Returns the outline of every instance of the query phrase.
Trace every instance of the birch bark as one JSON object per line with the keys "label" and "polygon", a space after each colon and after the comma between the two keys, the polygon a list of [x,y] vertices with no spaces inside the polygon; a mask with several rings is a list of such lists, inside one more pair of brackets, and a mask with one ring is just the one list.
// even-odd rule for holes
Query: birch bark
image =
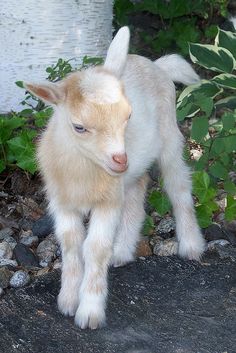
{"label": "birch bark", "polygon": [[0,12],[0,97],[0,112],[6,112],[12,110],[19,110],[23,108],[18,104],[24,97],[24,91],[15,86],[15,81],[21,80],[30,81],[36,81],[41,80],[46,77],[45,68],[51,64],[55,64],[60,57],[64,59],[75,58],[75,64],[78,64],[84,55],[95,56],[104,56],[107,48],[112,38],[112,20],[113,0],[37,0],[11,0],[2,2]]}

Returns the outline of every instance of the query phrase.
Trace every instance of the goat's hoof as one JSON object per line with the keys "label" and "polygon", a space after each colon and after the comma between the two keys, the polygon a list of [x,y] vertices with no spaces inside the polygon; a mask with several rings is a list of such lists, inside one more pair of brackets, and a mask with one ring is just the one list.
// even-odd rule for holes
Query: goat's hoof
{"label": "goat's hoof", "polygon": [[204,238],[201,235],[194,238],[188,240],[180,241],[179,244],[178,249],[178,253],[180,257],[186,258],[190,260],[194,260],[198,261],[200,260],[202,255],[206,249],[206,246]]}
{"label": "goat's hoof", "polygon": [[63,315],[68,316],[74,316],[78,307],[79,303],[79,301],[78,294],[71,294],[71,292],[61,290],[58,296],[57,301],[59,310]]}
{"label": "goat's hoof", "polygon": [[105,324],[105,311],[102,309],[84,305],[79,305],[79,306],[76,312],[75,319],[75,324],[81,328],[82,329],[84,329],[89,328],[93,330],[104,326]]}

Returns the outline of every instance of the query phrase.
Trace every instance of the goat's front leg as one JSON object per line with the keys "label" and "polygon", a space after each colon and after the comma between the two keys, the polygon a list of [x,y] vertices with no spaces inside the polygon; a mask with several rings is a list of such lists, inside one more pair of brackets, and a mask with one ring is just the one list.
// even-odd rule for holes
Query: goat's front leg
{"label": "goat's front leg", "polygon": [[104,324],[105,320],[105,309],[107,293],[107,277],[108,267],[112,253],[114,238],[115,233],[120,220],[120,214],[121,212],[119,208],[100,207],[93,210],[91,216],[88,234],[83,247],[83,254],[85,267],[84,276],[80,289],[80,303],[75,318],[75,323],[83,329],[88,328],[95,329]]}
{"label": "goat's front leg", "polygon": [[55,219],[55,225],[56,235],[60,243],[62,254],[62,265],[61,288],[58,298],[58,306],[60,311],[65,315],[74,316],[79,304],[79,289],[83,275],[82,244],[84,239],[85,231],[82,219],[78,214],[61,210],[54,213]]}

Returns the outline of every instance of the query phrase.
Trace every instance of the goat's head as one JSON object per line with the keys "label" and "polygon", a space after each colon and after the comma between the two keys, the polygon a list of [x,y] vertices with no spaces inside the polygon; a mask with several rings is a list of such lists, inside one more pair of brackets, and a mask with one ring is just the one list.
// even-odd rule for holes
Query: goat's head
{"label": "goat's head", "polygon": [[26,89],[43,100],[57,106],[59,111],[67,120],[70,131],[75,136],[77,145],[83,155],[92,160],[106,170],[109,174],[113,175],[124,172],[128,168],[128,163],[125,148],[125,131],[127,123],[131,113],[131,108],[125,94],[120,78],[123,72],[126,62],[129,43],[129,31],[127,27],[123,27],[118,33],[110,45],[104,65],[73,73],[58,83],[37,85],[33,84],[25,84]]}

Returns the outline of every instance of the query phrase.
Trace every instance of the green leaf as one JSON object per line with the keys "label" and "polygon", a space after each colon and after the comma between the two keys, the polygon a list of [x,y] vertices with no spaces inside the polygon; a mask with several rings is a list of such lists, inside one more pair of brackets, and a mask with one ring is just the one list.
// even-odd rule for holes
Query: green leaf
{"label": "green leaf", "polygon": [[201,228],[207,228],[211,223],[212,225],[212,211],[205,205],[200,205],[195,208],[198,221],[199,224]]}
{"label": "green leaf", "polygon": [[224,72],[230,73],[233,71],[235,64],[234,58],[230,52],[226,49],[212,45],[208,45],[196,44],[190,43],[190,56],[192,61],[200,65],[213,71],[221,72],[226,73]]}
{"label": "green leaf", "polygon": [[225,48],[229,50],[232,54],[235,59],[236,57],[236,33],[235,33],[228,31],[224,31],[220,29],[219,30],[216,38],[216,42],[215,40],[217,46]]}
{"label": "green leaf", "polygon": [[23,81],[16,81],[15,83],[18,87],[23,88],[24,88],[24,84]]}
{"label": "green leaf", "polygon": [[161,216],[165,215],[171,209],[171,205],[169,200],[166,194],[162,193],[158,191],[153,191],[149,197],[149,201],[150,203]]}
{"label": "green leaf", "polygon": [[147,235],[147,236],[153,234],[153,230],[155,226],[153,220],[151,216],[147,215],[146,216],[143,227],[142,234]]}
{"label": "green leaf", "polygon": [[7,142],[8,146],[16,161],[18,166],[24,170],[28,171],[33,174],[36,170],[35,155],[35,147],[32,141],[32,140],[36,133],[37,132],[28,130],[30,131],[25,130],[27,131],[22,131],[22,133],[18,136],[11,139]]}
{"label": "green leaf", "polygon": [[221,162],[217,161],[215,161],[209,168],[209,172],[215,177],[220,179],[224,179],[228,176],[228,172],[227,170]]}
{"label": "green leaf", "polygon": [[191,138],[197,142],[201,142],[207,134],[208,133],[209,123],[207,117],[196,117],[193,119],[191,133]]}
{"label": "green leaf", "polygon": [[[211,198],[215,196],[213,194],[209,194],[210,177],[209,176],[205,171],[197,171],[196,173],[195,171],[192,177],[193,183],[193,194],[198,197],[199,202],[202,203]],[[210,191],[210,193],[212,193],[212,191]]]}
{"label": "green leaf", "polygon": [[236,109],[236,96],[228,96],[228,97],[221,99],[215,103],[215,107],[219,110],[225,108],[232,109],[232,110]]}
{"label": "green leaf", "polygon": [[224,139],[220,138],[215,138],[212,143],[212,145],[210,153],[210,158],[215,157],[217,156],[225,150],[225,148]]}
{"label": "green leaf", "polygon": [[221,74],[214,77],[211,81],[212,81],[223,87],[231,89],[236,89],[236,76],[232,74],[228,74],[224,73],[226,74]]}
{"label": "green leaf", "polygon": [[[208,98],[206,97],[214,98],[222,92],[223,90],[213,82],[202,80],[201,83],[196,84],[186,87],[183,91],[178,98],[177,103],[177,109],[181,109],[188,104],[199,104],[199,97],[203,97]],[[196,111],[200,110],[198,109],[200,108],[195,106],[195,111]]]}
{"label": "green leaf", "polygon": [[236,124],[236,115],[231,113],[224,113],[222,117],[223,127],[223,128],[225,131],[229,131],[234,128],[235,128]]}
{"label": "green leaf", "polygon": [[236,219],[236,201],[233,196],[229,195],[227,197],[227,205],[225,209],[225,216],[226,220],[231,221]]}
{"label": "green leaf", "polygon": [[228,180],[224,182],[224,190],[228,193],[233,194],[231,195],[236,195],[236,185],[232,182],[229,180]]}
{"label": "green leaf", "polygon": [[0,160],[0,173],[6,169],[6,164],[4,160]]}
{"label": "green leaf", "polygon": [[236,151],[236,136],[232,135],[230,136],[228,136],[224,138],[225,147],[225,151],[229,153],[234,152]]}

